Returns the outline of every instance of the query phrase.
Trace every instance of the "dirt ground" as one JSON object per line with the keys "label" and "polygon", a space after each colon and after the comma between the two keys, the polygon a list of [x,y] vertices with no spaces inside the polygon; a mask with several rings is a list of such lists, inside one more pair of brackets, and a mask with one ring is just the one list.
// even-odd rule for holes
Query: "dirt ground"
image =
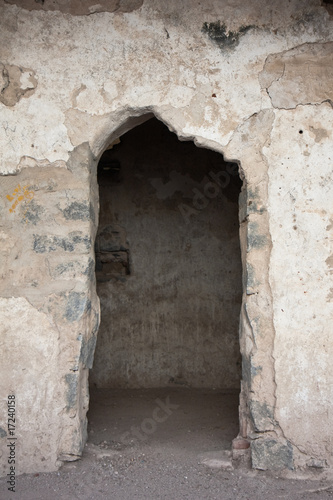
{"label": "dirt ground", "polygon": [[182,500],[245,499],[249,500],[284,499],[293,500],[333,498],[333,482],[317,477],[300,479],[292,472],[289,478],[281,477],[276,473],[252,470],[246,460],[232,464],[227,450],[231,450],[231,442],[238,432],[237,416],[238,393],[234,391],[206,390],[195,390],[182,387],[159,389],[133,390],[92,390],[89,414],[89,437],[82,460],[65,464],[58,472],[23,475],[17,478],[16,493],[8,492],[4,479],[0,480],[0,499],[39,500],[105,500],[154,500],[163,499]]}

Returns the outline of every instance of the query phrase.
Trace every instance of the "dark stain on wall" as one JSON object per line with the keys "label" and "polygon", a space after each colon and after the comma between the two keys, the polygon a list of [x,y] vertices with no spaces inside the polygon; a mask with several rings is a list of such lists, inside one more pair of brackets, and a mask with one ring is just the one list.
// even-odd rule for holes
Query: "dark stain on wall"
{"label": "dark stain on wall", "polygon": [[218,21],[216,22],[204,23],[201,31],[207,35],[212,41],[222,49],[226,49],[235,48],[239,43],[240,37],[250,30],[254,28],[252,25],[240,27],[238,32],[228,31],[225,24]]}

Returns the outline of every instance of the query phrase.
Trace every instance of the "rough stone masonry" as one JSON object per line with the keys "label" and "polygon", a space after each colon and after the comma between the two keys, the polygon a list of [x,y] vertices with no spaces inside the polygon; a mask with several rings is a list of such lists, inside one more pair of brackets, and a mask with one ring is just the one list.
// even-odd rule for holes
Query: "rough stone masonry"
{"label": "rough stone masonry", "polygon": [[333,288],[332,215],[332,165],[333,37],[331,7],[320,0],[260,0],[163,1],[142,0],[60,1],[8,0],[0,2],[0,149],[1,280],[0,319],[1,370],[0,383],[0,450],[2,475],[10,473],[7,449],[9,436],[7,397],[15,395],[17,420],[15,435],[19,452],[16,473],[56,470],[62,462],[80,457],[86,438],[86,415],[89,397],[87,386],[100,320],[94,268],[94,246],[99,210],[96,167],[101,155],[117,138],[154,115],[182,139],[223,154],[226,160],[237,162],[243,182],[239,213],[243,274],[240,338],[242,361],[242,385],[240,401],[240,436],[251,442],[252,466],[259,469],[295,469],[329,471],[333,464],[332,453],[333,350],[331,337]]}

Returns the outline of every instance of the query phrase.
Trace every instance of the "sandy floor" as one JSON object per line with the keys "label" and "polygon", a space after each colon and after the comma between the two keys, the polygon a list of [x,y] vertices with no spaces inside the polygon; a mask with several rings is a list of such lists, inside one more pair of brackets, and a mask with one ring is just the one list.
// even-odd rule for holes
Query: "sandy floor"
{"label": "sandy floor", "polygon": [[58,472],[20,476],[17,481],[17,493],[8,492],[4,480],[0,480],[0,499],[39,500],[75,499],[86,500],[102,499],[127,500],[188,499],[192,500],[235,499],[333,499],[333,485],[329,481],[277,477],[277,474],[251,470],[245,461],[229,469],[213,466],[222,464],[227,468],[230,461],[227,450],[231,449],[231,442],[238,432],[237,418],[238,394],[231,391],[195,390],[172,388],[137,390],[100,390],[92,392],[89,415],[89,438],[82,460],[65,464]]}

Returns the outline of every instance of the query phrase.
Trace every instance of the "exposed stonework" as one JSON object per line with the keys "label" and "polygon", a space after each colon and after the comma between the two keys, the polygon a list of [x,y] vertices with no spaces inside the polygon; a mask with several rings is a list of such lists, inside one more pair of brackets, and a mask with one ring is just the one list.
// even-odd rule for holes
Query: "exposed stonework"
{"label": "exposed stonework", "polygon": [[254,468],[263,470],[293,469],[293,453],[291,444],[285,441],[283,442],[279,442],[274,439],[258,439],[251,442],[252,459],[252,464]]}
{"label": "exposed stonework", "polygon": [[[94,246],[99,210],[96,168],[101,154],[124,133],[155,115],[181,138],[221,153],[226,160],[238,163],[243,182],[239,213],[243,274],[240,344],[243,365],[240,404],[240,439],[251,442],[252,466],[261,469],[305,469],[309,471],[329,471],[332,466],[332,344],[329,331],[332,320],[332,175],[332,90],[331,79],[333,31],[331,17],[320,0],[237,1],[101,2],[103,12],[91,2],[47,2],[2,2],[0,6],[1,42],[0,214],[1,338],[5,371],[1,375],[1,401],[14,392],[20,402],[17,435],[21,447],[18,473],[56,469],[62,461],[79,458],[86,438],[86,415],[88,407],[88,373],[92,366],[99,323],[99,301],[96,293]],[[6,407],[1,405],[0,442],[1,472],[7,474],[6,445]]]}
{"label": "exposed stonework", "polygon": [[[19,163],[17,176],[3,176],[1,184],[1,214],[8,213],[9,217],[6,226],[6,232],[2,232],[3,239],[1,263],[5,266],[2,270],[1,293],[4,298],[2,317],[6,320],[8,304],[16,319],[10,322],[5,350],[10,349],[15,357],[13,342],[16,331],[25,336],[25,340],[18,338],[18,370],[15,376],[19,388],[13,389],[18,400],[24,401],[25,383],[20,383],[30,373],[25,367],[24,352],[28,352],[27,365],[38,366],[43,373],[49,373],[56,383],[53,391],[47,378],[35,375],[45,381],[45,388],[37,387],[38,397],[30,395],[30,405],[34,402],[34,411],[44,413],[44,404],[50,408],[53,423],[50,429],[52,438],[42,430],[43,424],[31,433],[33,441],[26,440],[31,447],[39,449],[40,470],[49,470],[51,463],[56,464],[60,460],[72,460],[81,455],[85,440],[86,414],[88,406],[87,382],[88,370],[92,365],[92,359],[99,321],[99,306],[94,289],[94,264],[93,245],[95,217],[91,211],[87,220],[86,211],[86,200],[95,193],[85,181],[83,162],[78,173],[69,162],[68,169],[63,161],[51,164],[46,160],[41,161],[25,157]],[[53,339],[52,351],[41,352],[39,356],[24,346],[24,342],[29,342],[28,330],[34,331],[34,339],[42,349],[46,349],[46,338]],[[27,317],[36,317],[35,323],[31,325],[22,319],[23,312],[17,315],[15,311],[24,300],[28,303]],[[17,438],[25,441],[25,426],[20,426]],[[85,151],[84,162],[89,159],[88,149],[80,148]],[[67,344],[69,338],[72,345],[64,349],[58,346]],[[80,158],[80,151],[72,153],[71,157]],[[49,396],[53,401],[52,405],[47,404]],[[49,394],[43,404],[44,393]],[[54,426],[60,433],[51,431]],[[68,199],[68,187],[72,193]],[[34,422],[42,421],[35,416]],[[23,291],[25,299],[19,298]],[[35,327],[37,321],[41,326]]]}
{"label": "exposed stonework", "polygon": [[[283,441],[283,433],[275,417],[276,403],[275,365],[273,355],[275,331],[272,319],[272,307],[273,299],[267,271],[269,264],[272,244],[268,227],[269,223],[267,207],[268,203],[268,165],[262,150],[269,139],[274,120],[274,113],[270,110],[265,110],[249,118],[234,134],[225,152],[229,158],[233,158],[237,150],[242,152],[238,155],[246,181],[246,186],[240,199],[240,231],[243,259],[243,309],[241,313],[241,350],[243,357],[243,373],[242,384],[243,396],[240,402],[240,433],[243,438],[250,436],[255,439],[253,451],[258,449],[256,443],[260,443],[258,456],[251,461],[254,468],[266,468],[262,466],[267,457],[265,455],[267,449],[272,451],[270,443],[274,441],[274,451]],[[277,468],[283,467],[279,458]],[[293,451],[290,447],[290,456],[292,460]],[[273,468],[269,464],[267,468]]]}

